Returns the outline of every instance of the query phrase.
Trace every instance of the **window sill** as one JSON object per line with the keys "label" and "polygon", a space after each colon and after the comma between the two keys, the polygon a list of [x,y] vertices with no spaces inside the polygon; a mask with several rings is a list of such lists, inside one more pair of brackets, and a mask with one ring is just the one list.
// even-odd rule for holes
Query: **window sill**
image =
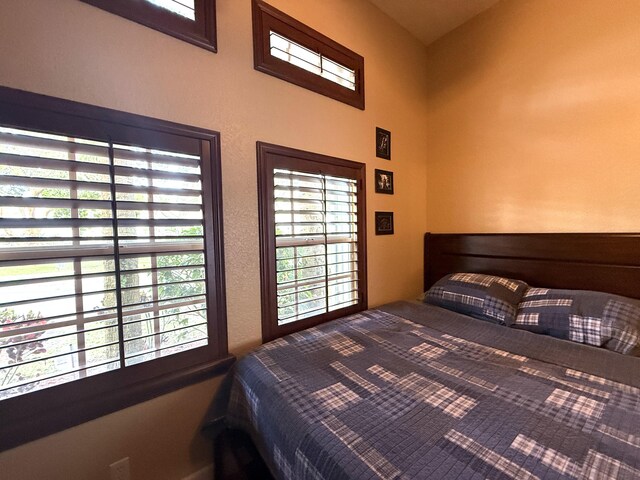
{"label": "window sill", "polygon": [[69,404],[59,408],[48,410],[42,415],[17,418],[3,418],[2,432],[0,436],[0,452],[72,427],[117,411],[177,390],[226,373],[231,367],[235,361],[235,356],[229,356],[222,359],[188,368],[142,382],[129,388],[95,396],[84,401],[80,404]]}

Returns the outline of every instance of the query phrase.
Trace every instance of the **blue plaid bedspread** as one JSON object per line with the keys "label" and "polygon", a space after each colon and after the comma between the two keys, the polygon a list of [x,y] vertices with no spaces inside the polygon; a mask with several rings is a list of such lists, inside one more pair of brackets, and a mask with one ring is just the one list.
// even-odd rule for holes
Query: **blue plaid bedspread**
{"label": "blue plaid bedspread", "polygon": [[232,426],[248,431],[275,476],[284,479],[582,479],[640,479],[640,359],[491,324],[413,302],[403,302],[343,318],[269,343],[240,360],[233,369],[227,419]]}

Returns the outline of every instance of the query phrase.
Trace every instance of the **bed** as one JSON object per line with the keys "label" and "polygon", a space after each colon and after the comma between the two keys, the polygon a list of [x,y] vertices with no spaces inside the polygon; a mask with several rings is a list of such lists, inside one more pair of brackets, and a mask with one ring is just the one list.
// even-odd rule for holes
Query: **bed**
{"label": "bed", "polygon": [[[225,427],[247,432],[274,477],[286,479],[339,479],[630,478],[640,478],[640,358],[483,321],[418,301],[404,301],[381,306],[270,342],[240,360],[226,380],[217,402],[226,404]],[[425,235],[425,291],[443,276],[456,272],[472,272],[520,279],[532,285],[602,291],[636,298],[640,296],[640,235],[612,234]]]}

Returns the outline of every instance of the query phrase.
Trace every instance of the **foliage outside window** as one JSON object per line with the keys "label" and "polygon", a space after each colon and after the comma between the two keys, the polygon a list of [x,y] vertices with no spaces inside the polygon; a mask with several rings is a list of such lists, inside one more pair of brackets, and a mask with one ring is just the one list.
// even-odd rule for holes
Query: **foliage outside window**
{"label": "foliage outside window", "polygon": [[[195,372],[214,371],[217,361],[227,355],[220,240],[219,165],[216,133],[6,89],[0,91],[0,417],[12,420],[3,425],[0,446],[13,445],[69,425],[75,420],[63,418],[71,403],[79,417],[94,417],[159,393],[156,387],[171,389]],[[96,404],[96,396],[103,396],[104,402]],[[37,418],[39,425],[29,427]]]}
{"label": "foliage outside window", "polygon": [[214,52],[217,52],[215,0],[80,0],[84,2],[180,39]]}
{"label": "foliage outside window", "polygon": [[366,267],[364,165],[358,163],[267,144],[258,143],[258,156],[260,195],[262,274],[263,337],[265,341],[335,318],[366,309]]}

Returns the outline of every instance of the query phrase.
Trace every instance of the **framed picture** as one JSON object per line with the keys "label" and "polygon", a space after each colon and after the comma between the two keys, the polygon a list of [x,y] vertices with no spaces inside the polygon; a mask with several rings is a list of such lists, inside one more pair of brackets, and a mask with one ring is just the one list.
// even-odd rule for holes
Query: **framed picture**
{"label": "framed picture", "polygon": [[375,231],[376,235],[390,235],[394,234],[394,227],[393,212],[375,212]]}
{"label": "framed picture", "polygon": [[394,194],[394,187],[393,172],[383,170],[375,169],[375,192],[385,194]]}
{"label": "framed picture", "polygon": [[376,155],[377,157],[389,160],[391,159],[391,132],[378,127],[376,127]]}

